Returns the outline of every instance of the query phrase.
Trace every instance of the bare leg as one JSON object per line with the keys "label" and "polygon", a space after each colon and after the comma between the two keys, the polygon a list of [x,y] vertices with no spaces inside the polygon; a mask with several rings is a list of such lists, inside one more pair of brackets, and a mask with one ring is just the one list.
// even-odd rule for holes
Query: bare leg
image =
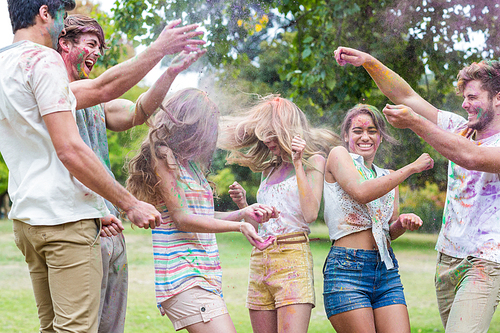
{"label": "bare leg", "polygon": [[375,321],[376,331],[382,333],[410,333],[410,325],[408,312],[406,306],[402,304],[396,304],[392,305],[379,308],[373,310]]}
{"label": "bare leg", "polygon": [[253,331],[255,333],[278,333],[277,314],[277,310],[249,310],[249,313]]}
{"label": "bare leg", "polygon": [[228,313],[214,318],[210,321],[206,323],[202,322],[191,325],[186,327],[187,331],[190,333],[222,333],[220,332],[229,333],[236,333],[236,330],[232,321]]}
{"label": "bare leg", "polygon": [[312,304],[294,304],[281,307],[277,309],[278,327],[278,333],[307,333],[309,323],[312,309]]}
{"label": "bare leg", "polygon": [[366,307],[345,312],[334,315],[328,318],[337,333],[373,333],[377,332],[375,328],[374,313],[373,309],[370,307]]}

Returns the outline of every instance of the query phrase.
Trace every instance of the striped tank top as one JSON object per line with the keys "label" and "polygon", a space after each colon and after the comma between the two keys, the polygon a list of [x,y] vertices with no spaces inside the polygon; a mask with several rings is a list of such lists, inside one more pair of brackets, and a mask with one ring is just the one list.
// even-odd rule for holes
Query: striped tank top
{"label": "striped tank top", "polygon": [[[211,233],[199,233],[179,231],[173,222],[167,208],[163,202],[159,202],[156,207],[161,212],[162,222],[160,226],[152,230],[155,273],[155,284],[156,298],[158,305],[171,297],[191,288],[198,286],[206,290],[222,296],[222,274],[215,234]],[[214,205],[212,191],[209,184],[195,163],[189,162],[189,168],[201,181],[201,185],[196,181],[184,166],[178,164],[180,175],[180,185],[184,190],[189,214],[210,217],[214,217]]]}

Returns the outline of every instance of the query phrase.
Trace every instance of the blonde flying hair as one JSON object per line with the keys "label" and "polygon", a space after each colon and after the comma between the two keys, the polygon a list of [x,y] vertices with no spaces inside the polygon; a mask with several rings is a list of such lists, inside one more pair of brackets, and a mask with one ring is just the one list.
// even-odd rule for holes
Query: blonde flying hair
{"label": "blonde flying hair", "polygon": [[[241,115],[230,118],[225,123],[218,146],[230,152],[226,159],[229,164],[235,163],[249,168],[254,172],[261,172],[272,166],[277,166],[282,163],[282,159],[291,160],[291,141],[297,134],[307,142],[303,155],[303,163],[309,166],[307,159],[313,155],[318,154],[326,157],[332,147],[339,145],[340,141],[338,135],[327,129],[310,128],[309,124],[305,115],[294,103],[277,95],[269,95],[260,99],[259,103],[252,107]],[[283,156],[274,156],[263,142],[276,137]]]}
{"label": "blonde flying hair", "polygon": [[175,169],[177,165],[169,165],[161,148],[166,147],[171,151],[178,163],[195,162],[204,174],[208,172],[217,143],[219,112],[218,107],[210,100],[205,92],[192,88],[188,88],[175,93],[164,105],[161,111],[156,115],[147,137],[142,143],[138,154],[132,158],[128,165],[129,176],[127,180],[127,189],[140,200],[155,203],[161,196],[158,184],[162,181],[155,168],[158,163],[166,163],[171,170]]}

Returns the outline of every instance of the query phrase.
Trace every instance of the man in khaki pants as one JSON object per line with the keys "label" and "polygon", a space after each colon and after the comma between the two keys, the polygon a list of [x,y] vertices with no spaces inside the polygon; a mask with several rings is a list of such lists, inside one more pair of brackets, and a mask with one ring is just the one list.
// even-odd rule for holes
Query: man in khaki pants
{"label": "man in khaki pants", "polygon": [[13,220],[16,243],[25,256],[30,272],[37,306],[41,332],[96,332],[102,271],[99,241],[100,218],[109,213],[102,197],[107,199],[125,212],[130,220],[139,227],[153,228],[160,223],[160,215],[154,207],[135,198],[110,176],[94,153],[81,139],[74,118],[75,109],[88,107],[118,97],[135,84],[169,51],[191,50],[190,44],[197,44],[189,39],[200,33],[164,30],[156,42],[151,45],[146,54],[142,54],[129,64],[114,67],[95,80],[81,80],[72,93],[63,61],[54,49],[63,26],[63,21],[66,11],[75,8],[75,0],[7,0],[14,34],[14,43],[0,50],[0,151],[9,169],[9,194],[13,202],[9,218]]}

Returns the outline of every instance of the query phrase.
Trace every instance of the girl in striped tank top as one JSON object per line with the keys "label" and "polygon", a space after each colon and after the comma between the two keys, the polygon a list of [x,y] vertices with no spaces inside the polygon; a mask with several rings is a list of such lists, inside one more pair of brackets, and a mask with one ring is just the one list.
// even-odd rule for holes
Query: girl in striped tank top
{"label": "girl in striped tank top", "polygon": [[147,138],[142,144],[139,154],[132,159],[129,165],[129,178],[126,186],[135,196],[155,205],[162,214],[162,225],[152,231],[155,268],[155,284],[157,304],[162,314],[166,314],[171,320],[176,330],[186,329],[190,332],[207,332],[217,330],[224,332],[236,332],[222,297],[222,274],[216,240],[214,232],[242,232],[252,245],[265,248],[265,242],[256,232],[253,225],[267,220],[278,215],[275,209],[265,205],[257,204],[235,212],[225,213],[215,212],[211,186],[205,177],[216,147],[219,113],[217,106],[208,98],[205,92],[190,88],[174,94],[156,116]]}

